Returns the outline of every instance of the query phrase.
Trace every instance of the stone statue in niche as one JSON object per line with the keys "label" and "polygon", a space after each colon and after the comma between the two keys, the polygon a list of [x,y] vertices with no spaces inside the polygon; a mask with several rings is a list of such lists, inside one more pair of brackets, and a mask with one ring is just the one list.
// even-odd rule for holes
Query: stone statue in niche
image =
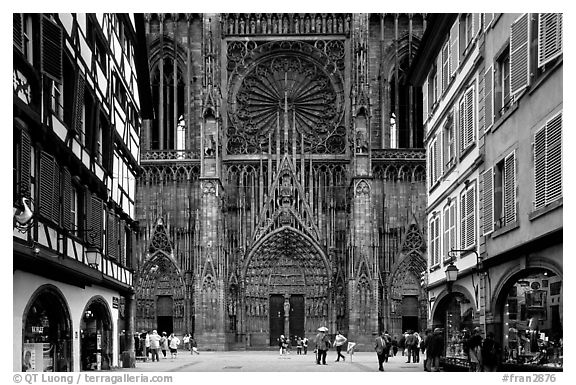
{"label": "stone statue in niche", "polygon": [[285,15],[282,21],[282,31],[284,34],[288,34],[289,32],[289,22],[287,17]]}
{"label": "stone statue in niche", "polygon": [[243,18],[241,18],[239,22],[239,29],[238,33],[240,34],[244,34],[245,32],[245,22]]}
{"label": "stone statue in niche", "polygon": [[315,22],[315,32],[318,33],[322,33],[322,31],[321,24],[322,24],[320,16],[317,16]]}
{"label": "stone statue in niche", "polygon": [[272,30],[273,34],[278,34],[279,30],[277,29],[279,28],[278,23],[278,18],[277,20],[276,16],[273,16],[272,23]]}
{"label": "stone statue in niche", "polygon": [[329,17],[327,23],[327,33],[332,34],[333,32],[333,21],[332,17]]}
{"label": "stone statue in niche", "polygon": [[342,17],[338,17],[337,24],[338,24],[337,29],[338,27],[337,32],[340,33],[344,33],[344,30],[343,21]]}
{"label": "stone statue in niche", "polygon": [[261,23],[261,31],[263,34],[267,34],[268,33],[267,28],[267,20],[266,18],[262,18]]}
{"label": "stone statue in niche", "polygon": [[356,152],[359,153],[366,153],[368,150],[368,141],[366,133],[367,132],[363,129],[357,129],[356,134]]}
{"label": "stone statue in niche", "polygon": [[215,149],[216,145],[215,141],[214,136],[213,134],[210,134],[205,138],[204,143],[204,151],[205,155],[209,157],[213,157],[215,154]]}
{"label": "stone statue in niche", "polygon": [[310,18],[307,16],[306,15],[304,22],[304,32],[306,33],[310,33]]}
{"label": "stone statue in niche", "polygon": [[251,34],[255,34],[256,32],[256,22],[252,17],[250,20],[250,32]]}
{"label": "stone statue in niche", "polygon": [[300,32],[300,22],[298,17],[295,17],[294,22],[294,32],[297,34],[301,33]]}
{"label": "stone statue in niche", "polygon": [[228,33],[231,34],[229,35],[234,34],[234,20],[231,18],[229,18],[228,21]]}
{"label": "stone statue in niche", "polygon": [[290,308],[289,298],[287,297],[285,297],[284,306],[284,313],[285,317],[287,317],[289,316]]}

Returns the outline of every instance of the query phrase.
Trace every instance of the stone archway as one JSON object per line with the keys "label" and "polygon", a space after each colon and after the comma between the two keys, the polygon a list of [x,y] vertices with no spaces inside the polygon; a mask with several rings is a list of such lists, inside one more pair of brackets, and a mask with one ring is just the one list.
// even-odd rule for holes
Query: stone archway
{"label": "stone archway", "polygon": [[157,329],[160,334],[163,330],[167,333],[174,332],[183,334],[187,332],[185,329],[184,310],[185,287],[182,274],[172,258],[160,250],[150,256],[139,272],[136,289],[136,299],[137,303],[136,316],[136,331]]}
{"label": "stone archway", "polygon": [[289,226],[284,226],[269,233],[256,243],[249,253],[243,268],[243,327],[253,346],[273,345],[280,334],[295,336],[311,335],[320,325],[329,325],[330,282],[331,274],[329,264],[323,251],[312,239],[300,231]]}

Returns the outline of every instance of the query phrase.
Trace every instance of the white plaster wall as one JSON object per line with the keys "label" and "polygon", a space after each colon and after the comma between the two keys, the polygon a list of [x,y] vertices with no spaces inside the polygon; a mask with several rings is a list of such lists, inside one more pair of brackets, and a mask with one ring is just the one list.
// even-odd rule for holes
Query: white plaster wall
{"label": "white plaster wall", "polygon": [[119,348],[118,327],[118,309],[112,309],[112,296],[121,297],[118,292],[98,286],[86,286],[84,289],[18,270],[13,273],[13,342],[13,371],[21,371],[22,349],[22,331],[24,311],[33,293],[42,285],[51,284],[59,288],[63,295],[71,317],[72,329],[72,367],[74,371],[80,371],[80,324],[83,312],[90,299],[95,296],[101,296],[106,302],[111,315],[112,333],[112,366],[119,366],[119,356],[117,352]]}

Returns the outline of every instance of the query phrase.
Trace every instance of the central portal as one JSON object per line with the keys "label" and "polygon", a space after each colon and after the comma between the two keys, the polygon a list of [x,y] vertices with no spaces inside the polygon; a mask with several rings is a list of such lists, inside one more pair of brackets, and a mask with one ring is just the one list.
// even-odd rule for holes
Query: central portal
{"label": "central portal", "polygon": [[270,346],[277,346],[278,342],[278,338],[282,335],[289,337],[292,345],[295,346],[297,337],[304,337],[305,331],[304,325],[305,323],[304,316],[305,312],[304,299],[304,295],[288,295],[272,294],[270,298],[269,306],[270,312],[269,320],[270,324]]}

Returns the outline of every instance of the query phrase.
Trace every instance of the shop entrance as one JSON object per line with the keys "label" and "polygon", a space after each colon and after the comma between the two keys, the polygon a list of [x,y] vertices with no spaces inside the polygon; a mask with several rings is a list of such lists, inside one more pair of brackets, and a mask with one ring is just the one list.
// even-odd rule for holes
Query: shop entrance
{"label": "shop entrance", "polygon": [[72,371],[71,346],[71,322],[67,311],[59,294],[49,289],[44,289],[33,301],[25,315],[25,322],[23,334],[22,367],[22,372],[59,372]]}
{"label": "shop entrance", "polygon": [[166,332],[168,335],[173,332],[173,301],[172,296],[157,296],[157,330],[160,335],[162,332]]}
{"label": "shop entrance", "polygon": [[100,299],[96,299],[90,303],[84,312],[80,325],[81,370],[109,370],[112,363],[112,326],[111,317],[106,303]]}

